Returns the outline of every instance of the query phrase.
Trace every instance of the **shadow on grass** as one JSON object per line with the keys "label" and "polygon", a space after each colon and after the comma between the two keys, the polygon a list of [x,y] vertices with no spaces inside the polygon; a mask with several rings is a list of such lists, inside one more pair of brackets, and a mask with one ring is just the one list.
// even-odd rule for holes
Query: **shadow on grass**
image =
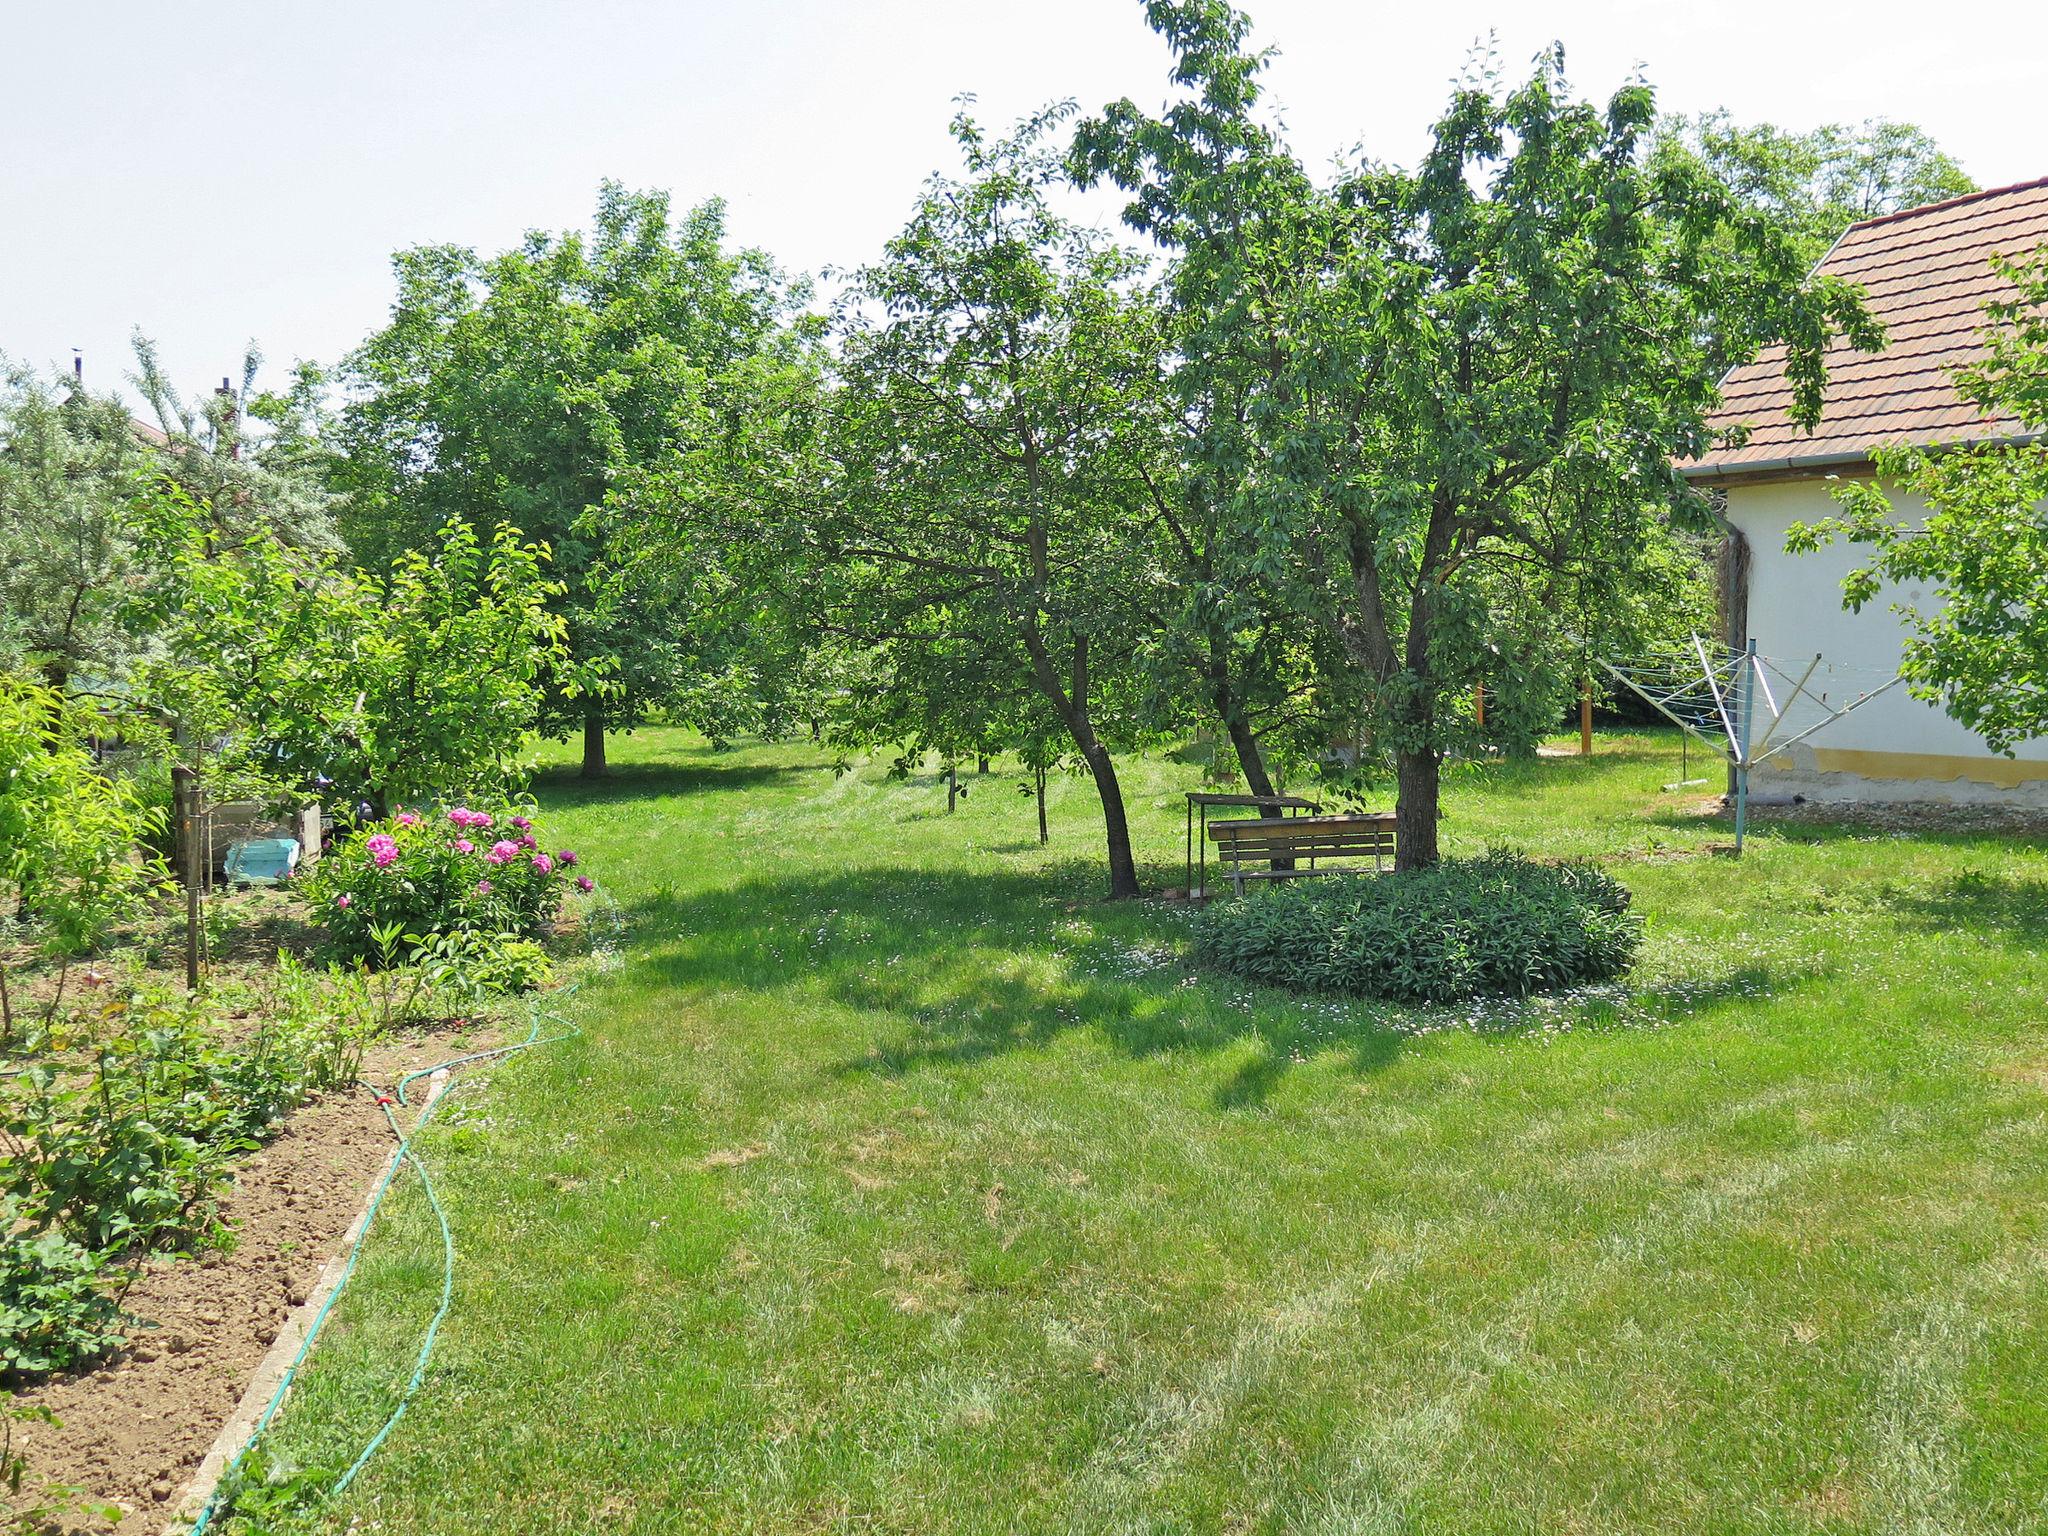
{"label": "shadow on grass", "polygon": [[2015,946],[2033,951],[2048,943],[2048,881],[1971,871],[1955,876],[1929,892],[1895,895],[1891,903],[1903,920],[1932,931],[1966,931],[1987,936],[1994,935]]}
{"label": "shadow on grass", "polygon": [[561,765],[538,771],[533,780],[536,798],[545,803],[584,804],[650,799],[723,791],[737,791],[792,782],[830,764],[822,763],[768,764],[741,761],[719,762],[715,757],[700,761],[636,761],[613,765],[602,779],[584,779],[575,765]]}
{"label": "shadow on grass", "polygon": [[[1087,900],[1100,886],[1097,867],[1080,862],[1013,874],[880,869],[759,878],[716,891],[654,894],[629,910],[638,953],[628,972],[644,986],[761,993],[816,989],[837,1005],[884,1019],[883,1042],[837,1066],[843,1073],[903,1076],[934,1068],[967,1067],[1016,1052],[1042,1051],[1070,1030],[1085,1030],[1132,1059],[1254,1048],[1214,1098],[1219,1109],[1255,1109],[1268,1102],[1294,1063],[1341,1049],[1361,1075],[1387,1068],[1424,1027],[1445,1027],[1417,1010],[1374,1000],[1290,993],[1197,969],[1189,954],[1189,909],[1152,903],[1109,903]],[[1799,982],[1750,967],[1717,981],[1635,995],[1663,1020],[1686,1017],[1736,997],[1753,998]],[[1612,999],[1589,1002],[1588,1019],[1613,1015]],[[1509,1014],[1499,1031],[1517,1028]]]}

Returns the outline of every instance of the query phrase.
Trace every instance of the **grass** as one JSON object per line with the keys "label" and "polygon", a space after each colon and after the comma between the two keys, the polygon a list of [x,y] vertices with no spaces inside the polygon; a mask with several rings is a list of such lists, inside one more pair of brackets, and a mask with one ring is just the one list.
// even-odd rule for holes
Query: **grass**
{"label": "grass", "polygon": [[[455,1305],[426,1388],[364,1476],[314,1528],[428,1532],[2021,1532],[2048,1524],[2048,1035],[2048,850],[2009,838],[1764,825],[1742,863],[1700,853],[1728,833],[1658,787],[1678,775],[1671,737],[1604,737],[1597,757],[1495,766],[1454,778],[1445,830],[1454,851],[1503,844],[1607,859],[1650,919],[1644,961],[1628,983],[1510,1006],[1431,1012],[1263,992],[1193,972],[1179,906],[1102,903],[1091,794],[1082,780],[1056,785],[1052,847],[1041,851],[1017,777],[982,778],[950,819],[939,780],[886,781],[879,760],[840,776],[808,745],[713,751],[677,732],[620,742],[617,778],[593,789],[554,769],[540,794],[623,909],[624,945],[574,999],[584,1035],[466,1083],[430,1144],[462,1254]],[[386,1412],[439,1292],[438,1250],[415,1197],[381,1231],[274,1443],[289,1465],[344,1466]],[[1149,758],[1128,767],[1135,830],[1155,884],[1179,883],[1185,767]]]}

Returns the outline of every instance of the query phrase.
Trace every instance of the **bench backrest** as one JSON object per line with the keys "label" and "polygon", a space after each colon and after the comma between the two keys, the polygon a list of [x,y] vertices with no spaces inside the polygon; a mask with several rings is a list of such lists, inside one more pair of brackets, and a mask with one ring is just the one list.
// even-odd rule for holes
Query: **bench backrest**
{"label": "bench backrest", "polygon": [[1211,822],[1208,830],[1223,861],[1391,856],[1395,850],[1395,816],[1390,813],[1262,819],[1237,819]]}

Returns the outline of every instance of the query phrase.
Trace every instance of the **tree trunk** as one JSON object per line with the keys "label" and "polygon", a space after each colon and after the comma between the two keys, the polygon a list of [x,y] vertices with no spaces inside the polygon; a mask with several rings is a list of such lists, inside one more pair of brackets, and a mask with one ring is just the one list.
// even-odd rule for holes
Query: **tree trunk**
{"label": "tree trunk", "polygon": [[1140,895],[1124,804],[1110,752],[1097,741],[1091,741],[1084,749],[1084,756],[1096,784],[1104,815],[1110,880],[1109,899],[1133,899]]}
{"label": "tree trunk", "polygon": [[1049,843],[1049,833],[1046,802],[1047,770],[1044,766],[1034,767],[1034,783],[1038,823],[1039,844],[1043,847]]}
{"label": "tree trunk", "polygon": [[1225,723],[1229,738],[1238,758],[1242,773],[1250,793],[1259,796],[1272,796],[1275,792],[1254,733],[1248,724],[1240,718],[1226,718]]}
{"label": "tree trunk", "polygon": [[1034,618],[1025,618],[1020,631],[1036,682],[1054,709],[1093,776],[1103,808],[1110,879],[1109,899],[1131,899],[1140,895],[1120,785],[1109,752],[1094,732],[1088,709],[1090,693],[1086,635],[1076,637],[1068,671],[1069,683],[1064,688]]}
{"label": "tree trunk", "polygon": [[587,780],[603,778],[608,772],[606,752],[605,721],[602,711],[593,706],[587,709],[584,716],[583,749],[581,777]]}
{"label": "tree trunk", "polygon": [[978,757],[977,774],[984,776],[991,771],[990,757],[984,754]]}
{"label": "tree trunk", "polygon": [[1396,871],[1425,869],[1439,861],[1438,828],[1441,761],[1435,752],[1402,752],[1396,754],[1397,788],[1396,825]]}

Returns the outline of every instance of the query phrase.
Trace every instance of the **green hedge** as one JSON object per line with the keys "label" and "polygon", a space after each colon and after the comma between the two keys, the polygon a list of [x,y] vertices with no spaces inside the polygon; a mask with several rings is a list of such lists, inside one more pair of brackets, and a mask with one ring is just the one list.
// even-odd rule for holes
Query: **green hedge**
{"label": "green hedge", "polygon": [[1201,959],[1236,976],[1293,989],[1348,993],[1416,1003],[1447,1003],[1489,993],[1518,995],[1616,976],[1629,967],[1639,945],[1642,925],[1625,886],[1583,864],[1544,865],[1507,853],[1443,863],[1428,870],[1380,876],[1341,876],[1280,882],[1204,909],[1196,922],[1196,950]]}

